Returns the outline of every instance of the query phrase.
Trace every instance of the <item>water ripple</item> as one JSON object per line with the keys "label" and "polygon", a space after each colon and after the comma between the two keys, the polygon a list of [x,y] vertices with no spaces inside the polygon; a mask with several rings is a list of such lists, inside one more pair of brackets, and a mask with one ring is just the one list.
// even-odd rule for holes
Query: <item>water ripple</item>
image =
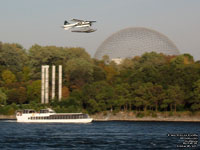
{"label": "water ripple", "polygon": [[176,137],[168,137],[167,134],[170,133],[193,133],[200,134],[200,123],[193,123],[155,122],[95,122],[88,124],[42,124],[20,123],[15,122],[11,121],[0,121],[0,145],[1,149],[29,149],[33,150],[38,149],[49,149],[53,150],[62,149],[91,149],[100,150],[104,149],[107,150],[118,149],[122,150],[133,149],[175,149],[178,143],[180,145],[180,140]]}

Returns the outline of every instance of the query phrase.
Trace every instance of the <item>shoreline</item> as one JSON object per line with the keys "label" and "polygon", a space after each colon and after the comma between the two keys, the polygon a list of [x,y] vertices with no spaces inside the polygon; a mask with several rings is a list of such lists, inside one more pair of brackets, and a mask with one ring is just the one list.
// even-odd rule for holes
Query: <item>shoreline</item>
{"label": "shoreline", "polygon": [[[183,113],[182,112],[176,113],[173,115],[169,115],[169,113],[162,113],[158,112],[154,117],[149,115],[149,116],[138,117],[136,116],[137,114],[133,112],[119,112],[115,114],[114,114],[111,112],[102,112],[92,115],[89,116],[94,119],[93,120],[93,121],[100,122],[118,121],[122,121],[139,122],[200,122],[200,112],[196,113],[195,115],[191,115],[191,114],[187,112]],[[14,115],[0,115],[0,120],[16,120],[16,116]]]}
{"label": "shoreline", "polygon": [[170,115],[170,112],[164,113],[159,113],[161,112],[156,113],[156,116],[153,116],[149,114],[148,116],[137,117],[137,113],[139,113],[141,113],[141,112],[134,113],[136,112],[119,112],[114,114],[111,112],[103,112],[93,115],[90,116],[95,119],[93,120],[95,121],[125,121],[142,122],[200,122],[200,112],[197,113],[192,115],[191,114],[190,112],[179,112],[175,113],[172,115]]}
{"label": "shoreline", "polygon": [[14,115],[0,115],[0,120],[16,120],[16,116]]}
{"label": "shoreline", "polygon": [[95,122],[113,122],[111,121],[116,122],[114,121],[119,122],[200,122],[200,120],[188,120],[182,119],[178,120],[168,119],[162,120],[164,119],[136,119],[122,120],[113,120],[109,119],[111,120],[98,119],[94,119]]}

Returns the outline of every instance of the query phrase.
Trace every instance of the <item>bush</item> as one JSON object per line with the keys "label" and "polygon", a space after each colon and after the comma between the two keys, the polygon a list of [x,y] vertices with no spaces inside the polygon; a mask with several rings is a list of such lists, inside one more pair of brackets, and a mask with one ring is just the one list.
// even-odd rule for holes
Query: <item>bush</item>
{"label": "bush", "polygon": [[115,115],[120,112],[120,108],[118,107],[116,107],[112,112],[113,115]]}
{"label": "bush", "polygon": [[168,115],[170,117],[174,115],[174,114],[171,110]]}
{"label": "bush", "polygon": [[15,109],[10,105],[6,105],[2,107],[0,107],[0,114],[3,115],[14,115],[16,110],[17,109]]}
{"label": "bush", "polygon": [[152,113],[152,117],[155,118],[157,117],[157,113],[153,112]]}
{"label": "bush", "polygon": [[145,116],[143,112],[138,112],[136,115],[137,118],[143,118]]}

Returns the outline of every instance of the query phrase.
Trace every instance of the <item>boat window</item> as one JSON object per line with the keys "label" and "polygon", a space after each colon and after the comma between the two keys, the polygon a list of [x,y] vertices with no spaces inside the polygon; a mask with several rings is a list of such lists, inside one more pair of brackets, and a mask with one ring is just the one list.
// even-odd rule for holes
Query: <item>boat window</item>
{"label": "boat window", "polygon": [[36,111],[32,110],[25,109],[24,111],[23,109],[23,114],[36,113],[34,112]]}
{"label": "boat window", "polygon": [[43,109],[39,111],[41,112],[39,113],[49,113],[49,110],[45,109]]}
{"label": "boat window", "polygon": [[85,114],[84,113],[83,118],[88,118],[88,116],[89,115]]}
{"label": "boat window", "polygon": [[30,110],[29,113],[35,113],[35,111],[34,110]]}

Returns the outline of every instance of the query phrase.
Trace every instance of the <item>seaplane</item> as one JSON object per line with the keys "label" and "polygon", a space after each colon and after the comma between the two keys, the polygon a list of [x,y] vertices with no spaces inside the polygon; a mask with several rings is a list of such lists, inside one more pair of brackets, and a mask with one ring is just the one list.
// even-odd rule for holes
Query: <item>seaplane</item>
{"label": "seaplane", "polygon": [[75,23],[69,23],[69,22],[65,20],[64,23],[64,25],[62,26],[64,29],[65,30],[71,30],[71,32],[86,33],[90,33],[96,31],[96,29],[93,29],[91,28],[92,24],[96,22],[97,21],[88,21],[76,19],[72,19],[71,21]]}

